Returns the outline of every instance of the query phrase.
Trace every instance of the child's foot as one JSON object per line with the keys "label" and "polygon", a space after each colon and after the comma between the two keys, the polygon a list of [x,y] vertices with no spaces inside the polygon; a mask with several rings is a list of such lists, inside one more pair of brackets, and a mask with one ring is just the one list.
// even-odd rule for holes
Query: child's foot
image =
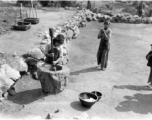
{"label": "child's foot", "polygon": [[149,86],[145,86],[148,88],[152,88],[152,84],[147,85]]}
{"label": "child's foot", "polygon": [[102,71],[105,71],[107,69],[105,68],[101,68]]}
{"label": "child's foot", "polygon": [[97,66],[97,69],[100,70],[102,68],[99,66]]}

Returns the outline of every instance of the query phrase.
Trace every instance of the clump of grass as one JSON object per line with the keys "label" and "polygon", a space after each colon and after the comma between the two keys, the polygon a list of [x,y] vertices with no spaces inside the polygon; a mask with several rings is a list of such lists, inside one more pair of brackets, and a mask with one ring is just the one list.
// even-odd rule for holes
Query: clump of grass
{"label": "clump of grass", "polygon": [[114,8],[109,4],[104,5],[110,10],[112,10]]}
{"label": "clump of grass", "polygon": [[[15,22],[15,20],[20,18],[20,13],[19,9],[12,7],[1,7],[0,10],[0,35],[7,33],[7,30],[8,32],[11,28],[11,27]],[[23,19],[25,17],[25,13],[26,13],[24,9],[23,11]]]}
{"label": "clump of grass", "polygon": [[146,10],[145,11],[145,17],[152,17],[152,9],[150,8]]}
{"label": "clump of grass", "polygon": [[132,15],[136,15],[137,13],[137,9],[134,7],[128,7],[123,9],[122,8],[122,12],[129,13]]}

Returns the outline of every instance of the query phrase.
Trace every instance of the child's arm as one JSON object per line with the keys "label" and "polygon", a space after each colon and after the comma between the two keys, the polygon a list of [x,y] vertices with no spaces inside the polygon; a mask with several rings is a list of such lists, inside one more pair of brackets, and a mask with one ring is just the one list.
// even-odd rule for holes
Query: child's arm
{"label": "child's arm", "polygon": [[98,35],[98,39],[101,38],[103,33],[103,29],[101,29]]}
{"label": "child's arm", "polygon": [[149,60],[149,59],[152,55],[152,51],[151,51],[146,55],[146,59]]}
{"label": "child's arm", "polygon": [[111,30],[109,29],[106,35],[105,30],[104,33],[106,40],[109,40],[111,37]]}
{"label": "child's arm", "polygon": [[61,61],[63,58],[63,49],[62,45],[60,49],[59,58],[55,61],[53,61],[53,65],[54,64],[60,63],[58,62]]}

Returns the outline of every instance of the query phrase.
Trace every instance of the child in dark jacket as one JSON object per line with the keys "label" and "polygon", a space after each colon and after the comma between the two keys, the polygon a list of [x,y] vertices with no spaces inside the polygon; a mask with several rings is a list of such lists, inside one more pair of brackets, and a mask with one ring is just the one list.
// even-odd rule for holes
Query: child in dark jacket
{"label": "child in dark jacket", "polygon": [[152,88],[152,43],[151,46],[151,50],[146,56],[147,61],[148,60],[147,66],[151,67],[150,68],[150,73],[149,77],[148,82],[149,83],[148,88]]}

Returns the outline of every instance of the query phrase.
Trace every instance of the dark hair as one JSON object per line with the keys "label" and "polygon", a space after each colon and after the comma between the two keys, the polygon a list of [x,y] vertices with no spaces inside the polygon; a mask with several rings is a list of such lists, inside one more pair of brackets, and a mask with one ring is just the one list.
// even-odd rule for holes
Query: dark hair
{"label": "dark hair", "polygon": [[110,25],[110,21],[106,21],[105,20],[104,25]]}
{"label": "dark hair", "polygon": [[64,42],[64,36],[62,34],[58,34],[56,38],[54,38],[53,43],[54,44],[57,42],[61,44],[65,43]]}

